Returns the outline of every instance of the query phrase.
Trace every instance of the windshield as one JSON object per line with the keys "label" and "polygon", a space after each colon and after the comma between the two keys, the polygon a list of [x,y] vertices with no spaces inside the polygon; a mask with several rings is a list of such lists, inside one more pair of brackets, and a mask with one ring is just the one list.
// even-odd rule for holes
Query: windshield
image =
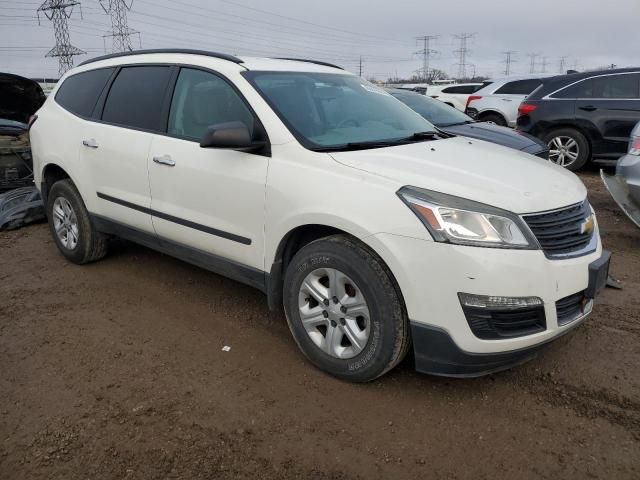
{"label": "windshield", "polygon": [[379,147],[413,141],[423,141],[430,138],[428,134],[437,134],[434,126],[382,89],[355,76],[350,75],[304,72],[251,72],[244,72],[245,76],[265,99],[301,143],[307,148],[320,151],[329,150]]}
{"label": "windshield", "polygon": [[392,95],[418,113],[430,122],[438,127],[443,127],[472,122],[474,121],[465,114],[455,108],[437,100],[432,99],[423,95],[401,92],[392,92]]}

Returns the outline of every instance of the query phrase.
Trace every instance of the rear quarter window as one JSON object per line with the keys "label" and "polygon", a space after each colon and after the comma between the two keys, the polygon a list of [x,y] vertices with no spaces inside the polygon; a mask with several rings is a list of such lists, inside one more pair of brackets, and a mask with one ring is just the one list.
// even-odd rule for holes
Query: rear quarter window
{"label": "rear quarter window", "polygon": [[526,80],[520,80],[506,83],[501,87],[497,89],[494,93],[499,94],[529,95],[537,88],[543,83],[537,79],[528,79]]}
{"label": "rear quarter window", "polygon": [[59,88],[55,96],[55,101],[65,109],[77,115],[84,117],[90,117],[102,92],[115,68],[105,68],[79,73],[68,77]]}

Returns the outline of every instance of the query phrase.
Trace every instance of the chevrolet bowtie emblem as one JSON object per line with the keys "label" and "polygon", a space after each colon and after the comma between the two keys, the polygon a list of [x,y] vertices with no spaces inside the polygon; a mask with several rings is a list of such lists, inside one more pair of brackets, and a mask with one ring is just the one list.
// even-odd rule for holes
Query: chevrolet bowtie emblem
{"label": "chevrolet bowtie emblem", "polygon": [[589,234],[593,232],[595,224],[594,221],[593,215],[591,215],[585,219],[581,225],[581,234]]}

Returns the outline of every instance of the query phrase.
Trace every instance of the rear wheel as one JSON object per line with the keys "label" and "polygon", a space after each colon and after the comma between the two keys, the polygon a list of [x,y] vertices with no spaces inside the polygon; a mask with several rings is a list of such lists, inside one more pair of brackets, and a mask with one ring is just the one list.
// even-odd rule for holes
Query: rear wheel
{"label": "rear wheel", "polygon": [[315,241],[305,246],[294,256],[287,269],[284,282],[284,306],[289,327],[298,345],[307,358],[319,368],[337,377],[356,382],[365,382],[375,379],[395,366],[406,354],[409,344],[409,330],[407,317],[401,300],[389,272],[380,259],[364,245],[347,236],[337,235]]}
{"label": "rear wheel", "polygon": [[490,123],[501,126],[508,126],[507,122],[503,116],[497,113],[489,113],[482,115],[478,121]]}
{"label": "rear wheel", "polygon": [[543,140],[549,146],[549,161],[573,171],[580,169],[587,163],[590,153],[589,143],[583,134],[576,130],[568,128],[566,129],[559,129],[551,132],[546,135]]}
{"label": "rear wheel", "polygon": [[47,205],[47,214],[50,230],[57,247],[66,258],[75,263],[82,264],[98,260],[104,257],[107,252],[107,238],[95,229],[91,222],[88,212],[76,187],[70,179],[56,181],[49,191]]}

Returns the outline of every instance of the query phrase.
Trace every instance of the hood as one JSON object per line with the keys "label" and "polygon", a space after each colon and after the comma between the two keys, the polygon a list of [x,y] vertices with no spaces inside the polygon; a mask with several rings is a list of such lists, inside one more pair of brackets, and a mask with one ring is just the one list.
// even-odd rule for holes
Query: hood
{"label": "hood", "polygon": [[542,152],[548,150],[548,147],[540,140],[532,136],[516,131],[512,129],[484,122],[448,126],[439,128],[444,131],[451,134],[482,140],[529,153],[534,155]]}
{"label": "hood", "polygon": [[419,187],[480,202],[517,213],[530,213],[558,208],[583,201],[586,196],[586,189],[576,175],[565,169],[542,159],[510,149],[484,142],[477,142],[461,137],[375,149],[343,152],[332,152],[331,156],[339,163],[396,181],[400,187],[406,185]]}
{"label": "hood", "polygon": [[30,116],[34,114],[42,105],[46,98],[40,85],[35,81],[16,75],[5,73],[0,73],[0,118],[10,120],[27,123]]}

